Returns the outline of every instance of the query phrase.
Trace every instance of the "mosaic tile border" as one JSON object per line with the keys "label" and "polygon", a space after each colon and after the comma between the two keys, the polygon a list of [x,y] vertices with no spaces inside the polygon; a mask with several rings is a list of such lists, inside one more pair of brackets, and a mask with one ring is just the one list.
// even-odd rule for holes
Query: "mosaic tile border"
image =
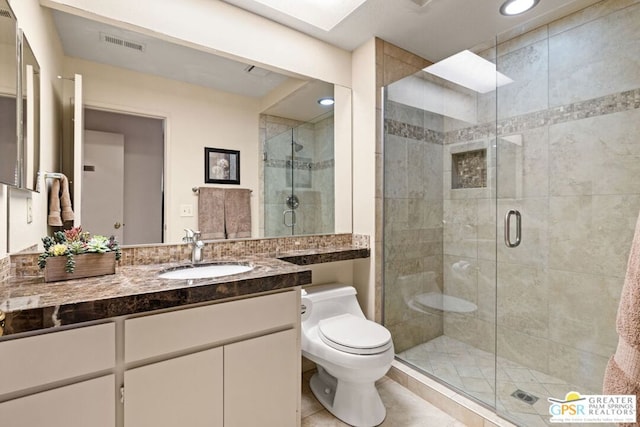
{"label": "mosaic tile border", "polygon": [[[541,127],[621,112],[640,108],[640,88],[626,91],[555,107],[498,121],[497,128],[497,135],[506,135],[525,131]],[[445,145],[457,142],[465,142],[494,136],[493,124],[483,124],[451,132],[447,132],[445,139]]]}
{"label": "mosaic tile border", "polygon": [[[342,233],[338,234],[317,235],[256,239],[250,239],[230,240],[206,242],[204,250],[205,259],[258,255],[274,257],[299,251],[307,251],[314,250],[320,252],[335,249],[369,249],[369,236]],[[118,266],[146,265],[173,262],[187,262],[191,256],[191,251],[187,244],[164,244],[159,245],[126,247],[122,249],[122,256]],[[37,264],[38,253],[18,253],[0,261],[0,280],[2,276],[2,262],[10,263],[10,276],[18,277],[37,276],[43,275]]]}
{"label": "mosaic tile border", "polygon": [[[306,161],[294,160],[293,164],[293,168],[297,170],[309,170],[309,169],[313,171],[318,170],[329,169],[334,167],[335,163],[334,159],[329,159],[316,162],[310,162]],[[290,160],[272,159],[274,160],[268,160],[264,163],[266,167],[274,168],[283,169],[290,167]]]}
{"label": "mosaic tile border", "polygon": [[6,280],[10,277],[11,268],[10,257],[11,256],[7,255],[1,258],[0,259],[0,283]]}
{"label": "mosaic tile border", "polygon": [[[497,136],[513,134],[541,127],[626,111],[640,108],[640,88],[617,93],[525,114],[501,120],[497,124]],[[444,133],[439,132],[391,119],[385,119],[385,134],[413,139],[413,140],[437,143],[444,145],[495,137],[496,131],[493,123],[485,123],[457,130]]]}
{"label": "mosaic tile border", "polygon": [[436,131],[419,126],[391,119],[385,119],[384,124],[384,133],[387,134],[411,139],[419,141],[430,142],[438,144],[443,144],[445,139],[445,134],[441,132]]}

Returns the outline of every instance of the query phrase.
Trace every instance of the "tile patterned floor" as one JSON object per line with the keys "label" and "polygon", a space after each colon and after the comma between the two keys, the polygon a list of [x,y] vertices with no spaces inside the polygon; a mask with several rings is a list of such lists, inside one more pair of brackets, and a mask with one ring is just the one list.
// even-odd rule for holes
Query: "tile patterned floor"
{"label": "tile patterned floor", "polygon": [[[598,393],[550,376],[535,370],[526,368],[503,358],[498,357],[497,372],[493,354],[481,350],[446,336],[441,336],[435,339],[402,352],[397,356],[420,369],[439,378],[450,385],[491,406],[498,408],[498,412],[506,415],[519,425],[527,427],[546,427],[550,425],[548,412],[549,406],[548,397],[562,397],[572,389],[585,394]],[[532,405],[510,396],[517,390],[522,390],[539,398]],[[494,393],[494,385],[497,385],[498,393]],[[597,424],[602,427],[607,424]]]}
{"label": "tile patterned floor", "polygon": [[[381,427],[465,427],[465,425],[419,397],[389,378],[385,377],[377,383],[379,392],[387,410],[387,415]],[[343,427],[348,425],[337,419],[325,409],[321,405],[313,395],[309,386],[309,382],[312,372],[304,372],[303,377],[301,411],[302,409],[302,427]]]}

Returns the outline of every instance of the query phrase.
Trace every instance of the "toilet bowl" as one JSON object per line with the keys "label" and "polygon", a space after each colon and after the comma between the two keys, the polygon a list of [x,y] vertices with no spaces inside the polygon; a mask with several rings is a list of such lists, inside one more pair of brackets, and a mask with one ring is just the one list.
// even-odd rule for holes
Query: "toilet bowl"
{"label": "toilet bowl", "polygon": [[356,291],[354,287],[341,284],[312,286],[302,291],[302,354],[317,365],[318,372],[313,375],[310,382],[312,392],[327,410],[346,423],[358,427],[372,427],[381,424],[386,415],[386,410],[375,386],[375,382],[386,374],[394,357],[394,346],[389,331],[381,325],[366,319],[356,299]]}

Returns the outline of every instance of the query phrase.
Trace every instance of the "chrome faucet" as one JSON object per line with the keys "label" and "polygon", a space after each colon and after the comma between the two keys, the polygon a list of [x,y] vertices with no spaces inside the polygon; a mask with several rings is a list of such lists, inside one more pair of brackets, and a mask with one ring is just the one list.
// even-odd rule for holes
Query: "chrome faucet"
{"label": "chrome faucet", "polygon": [[200,239],[201,235],[200,231],[195,231],[191,229],[184,229],[186,236],[182,240],[190,244],[192,251],[192,255],[191,260],[192,264],[196,264],[202,262],[202,251],[204,247],[204,243]]}

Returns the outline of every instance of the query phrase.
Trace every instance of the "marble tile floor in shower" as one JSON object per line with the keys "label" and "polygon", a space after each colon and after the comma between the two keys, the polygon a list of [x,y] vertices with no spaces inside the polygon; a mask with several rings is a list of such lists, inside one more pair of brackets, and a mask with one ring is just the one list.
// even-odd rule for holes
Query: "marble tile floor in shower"
{"label": "marble tile floor in shower", "polygon": [[[377,384],[378,389],[387,410],[387,415],[381,427],[465,427],[465,425],[446,413],[427,402],[389,378],[383,377]],[[302,397],[301,407],[302,411],[302,427],[343,427],[348,425],[336,418],[325,409],[321,405],[310,390],[309,381],[314,371],[308,371],[303,374]]]}
{"label": "marble tile floor in shower", "polygon": [[[577,391],[583,394],[600,394],[600,391],[589,390],[535,370],[526,368],[504,358],[498,357],[497,370],[494,355],[447,336],[441,336],[398,354],[399,358],[436,377],[450,385],[491,406],[495,403],[497,410],[519,425],[526,427],[544,427],[551,425],[548,412],[549,406],[548,397],[562,398],[570,391]],[[539,398],[533,404],[527,403],[512,396],[517,389]],[[496,373],[498,393],[494,398],[494,388]],[[601,426],[610,426],[605,424],[597,424]]]}

